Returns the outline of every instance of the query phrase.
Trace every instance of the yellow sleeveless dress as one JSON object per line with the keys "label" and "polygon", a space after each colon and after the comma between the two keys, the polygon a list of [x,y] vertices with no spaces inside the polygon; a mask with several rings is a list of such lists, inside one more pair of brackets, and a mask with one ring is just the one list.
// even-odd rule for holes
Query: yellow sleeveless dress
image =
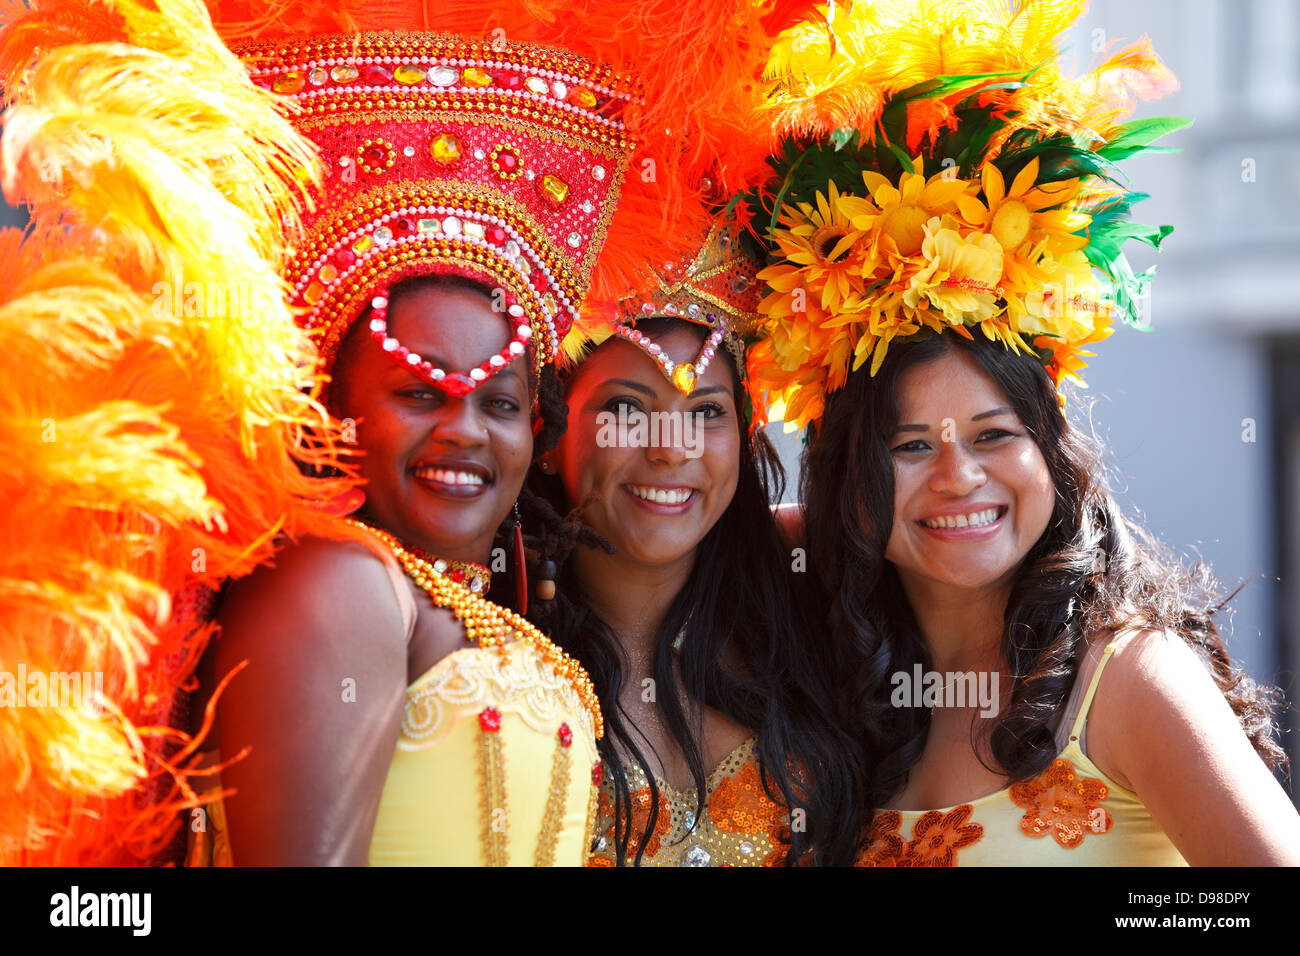
{"label": "yellow sleeveless dress", "polygon": [[[597,754],[592,717],[567,679],[556,675],[530,643],[516,642],[503,649],[466,647],[439,660],[407,687],[400,734],[383,788],[369,848],[369,865],[484,866],[581,866],[585,860],[596,803]],[[208,806],[204,830],[191,834],[187,865],[238,865],[238,847],[231,847],[220,800]],[[403,571],[386,551],[373,550],[386,563],[409,639],[418,613]],[[206,778],[205,789],[220,790],[219,777]]]}
{"label": "yellow sleeveless dress", "polygon": [[445,656],[407,688],[401,733],[382,793],[369,851],[370,865],[550,866],[583,864],[587,836],[596,807],[594,772],[598,762],[591,718],[566,679],[556,676],[529,644],[508,645],[505,660],[497,649],[466,648]]}
{"label": "yellow sleeveless dress", "polygon": [[1100,653],[1090,652],[1086,657],[1061,726],[1068,731],[1057,759],[1036,779],[1022,781],[996,793],[952,807],[928,811],[886,810],[877,813],[857,866],[1184,866],[1188,865],[1136,795],[1112,782],[1086,755],[1086,721],[1102,672],[1115,649],[1132,632],[1120,632]]}

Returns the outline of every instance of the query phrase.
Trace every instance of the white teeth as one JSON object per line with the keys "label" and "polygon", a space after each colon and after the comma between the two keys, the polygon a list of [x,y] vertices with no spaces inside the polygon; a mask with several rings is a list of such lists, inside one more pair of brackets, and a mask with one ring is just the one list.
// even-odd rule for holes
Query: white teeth
{"label": "white teeth", "polygon": [[996,521],[1001,509],[994,508],[983,511],[966,515],[944,516],[925,520],[921,522],[927,527],[938,529],[951,529],[986,526]]}
{"label": "white teeth", "polygon": [[484,477],[473,473],[431,468],[420,468],[415,471],[416,477],[450,485],[484,485]]}
{"label": "white teeth", "polygon": [[645,500],[665,504],[679,504],[688,500],[693,493],[692,489],[686,488],[670,489],[654,488],[639,486],[627,486],[632,493]]}

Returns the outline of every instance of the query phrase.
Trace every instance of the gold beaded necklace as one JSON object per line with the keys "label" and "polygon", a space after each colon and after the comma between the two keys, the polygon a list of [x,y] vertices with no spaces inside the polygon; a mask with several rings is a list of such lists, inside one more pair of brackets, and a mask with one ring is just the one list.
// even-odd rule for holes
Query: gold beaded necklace
{"label": "gold beaded necklace", "polygon": [[483,648],[496,647],[503,660],[508,660],[510,644],[517,642],[532,645],[544,661],[551,665],[553,672],[567,680],[593,719],[596,738],[603,738],[603,719],[592,682],[579,662],[556,645],[531,623],[513,611],[496,604],[470,589],[464,580],[456,580],[448,575],[446,568],[480,568],[470,563],[446,562],[443,570],[435,566],[442,561],[430,561],[403,546],[397,538],[387,532],[352,518],[347,521],[370,532],[382,541],[417,585],[428,594],[434,606],[448,608],[465,629],[467,639]]}

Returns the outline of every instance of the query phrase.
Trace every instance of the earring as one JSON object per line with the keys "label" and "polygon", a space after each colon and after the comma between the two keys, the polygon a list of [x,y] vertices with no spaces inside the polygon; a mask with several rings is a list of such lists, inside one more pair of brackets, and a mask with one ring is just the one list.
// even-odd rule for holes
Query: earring
{"label": "earring", "polygon": [[538,466],[543,473],[550,474],[551,470],[551,466],[549,462],[543,459],[538,461]]}
{"label": "earring", "polygon": [[519,615],[527,614],[528,592],[525,550],[518,504],[517,500],[514,507],[514,514],[516,521],[514,532],[514,572],[518,610]]}
{"label": "earring", "polygon": [[340,517],[345,517],[356,512],[365,504],[366,498],[363,490],[359,487],[353,487],[342,494],[331,499],[324,503],[325,510]]}
{"label": "earring", "polygon": [[537,570],[538,580],[535,590],[535,594],[538,600],[545,601],[554,600],[556,593],[556,581],[557,571],[556,564],[549,560],[543,560],[538,563]]}

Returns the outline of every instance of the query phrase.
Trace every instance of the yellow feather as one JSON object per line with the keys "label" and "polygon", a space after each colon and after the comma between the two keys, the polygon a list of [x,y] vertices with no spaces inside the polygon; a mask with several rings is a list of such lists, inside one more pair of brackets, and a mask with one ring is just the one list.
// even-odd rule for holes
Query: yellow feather
{"label": "yellow feather", "polygon": [[[245,574],[275,551],[277,534],[344,533],[313,503],[338,493],[353,480],[328,417],[316,399],[315,351],[287,308],[279,270],[317,164],[311,143],[293,131],[273,96],[253,86],[239,61],[225,49],[197,0],[38,0],[0,33],[0,75],[10,78],[0,155],[0,179],[11,202],[28,203],[35,223],[27,235],[0,230],[0,436],[8,450],[0,470],[0,659],[7,669],[102,673],[104,713],[69,707],[0,708],[0,778],[13,785],[0,790],[0,863],[131,863],[157,854],[177,828],[176,806],[194,803],[181,766],[173,777],[162,754],[176,735],[164,729],[180,683],[210,634],[210,627],[177,615],[171,597],[198,583],[215,589],[224,578]],[[309,479],[300,464],[342,467],[343,479]]]}

